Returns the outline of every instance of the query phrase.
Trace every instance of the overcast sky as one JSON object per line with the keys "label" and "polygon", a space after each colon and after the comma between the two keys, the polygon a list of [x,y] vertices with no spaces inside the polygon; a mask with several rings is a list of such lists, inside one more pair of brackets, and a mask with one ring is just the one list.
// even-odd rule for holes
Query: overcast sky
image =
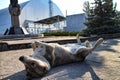
{"label": "overcast sky", "polygon": [[[83,5],[84,1],[87,1],[85,0],[51,0],[55,3],[56,3],[61,10],[64,15],[66,15],[66,11],[67,11],[67,15],[76,14],[83,13],[82,8],[83,10]],[[0,0],[0,9],[2,9],[8,7],[9,3],[10,0]],[[120,12],[120,0],[114,0],[112,1],[117,2],[117,10],[119,10]],[[18,0],[19,3],[21,3],[29,0]],[[88,0],[91,1],[95,1],[93,0]]]}

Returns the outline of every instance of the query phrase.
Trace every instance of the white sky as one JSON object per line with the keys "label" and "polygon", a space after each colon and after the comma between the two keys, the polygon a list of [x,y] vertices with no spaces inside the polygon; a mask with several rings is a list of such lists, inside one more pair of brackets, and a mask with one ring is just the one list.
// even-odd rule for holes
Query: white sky
{"label": "white sky", "polygon": [[[85,0],[52,0],[53,2],[57,4],[57,5],[61,10],[64,15],[66,15],[66,11],[67,11],[67,15],[75,14],[82,13],[83,13],[82,8],[83,10],[83,5],[84,1],[87,1]],[[0,9],[2,9],[6,7],[8,7],[9,3],[10,0],[0,0]],[[117,2],[117,10],[119,10],[120,12],[120,1],[118,0],[114,0],[112,1]],[[20,3],[24,2],[29,0],[18,0],[19,4]],[[93,0],[87,0],[90,1],[95,1]]]}

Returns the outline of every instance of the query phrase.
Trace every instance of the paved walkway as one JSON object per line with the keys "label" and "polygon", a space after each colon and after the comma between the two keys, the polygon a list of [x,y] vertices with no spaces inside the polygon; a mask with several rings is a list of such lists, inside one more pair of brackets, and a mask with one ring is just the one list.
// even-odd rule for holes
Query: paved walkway
{"label": "paved walkway", "polygon": [[[103,44],[93,52],[93,54],[88,56],[84,62],[80,63],[75,63],[64,65],[54,68],[49,72],[48,73],[42,80],[120,80],[120,39],[112,39],[108,40],[105,40]],[[26,78],[25,76],[24,65],[18,60],[19,56],[24,55],[29,55],[32,51],[32,49],[24,49],[20,50],[16,50],[10,51],[0,52],[0,79],[7,80],[25,80]],[[35,80],[39,80],[41,79],[37,79]]]}
{"label": "paved walkway", "polygon": [[27,38],[26,38],[22,40],[10,40],[3,41],[1,42],[5,42],[9,44],[17,44],[30,43],[34,41],[50,41],[63,40],[76,39],[76,36],[68,36],[56,37],[52,36],[54,37],[47,37],[41,38],[43,37],[35,39]]}

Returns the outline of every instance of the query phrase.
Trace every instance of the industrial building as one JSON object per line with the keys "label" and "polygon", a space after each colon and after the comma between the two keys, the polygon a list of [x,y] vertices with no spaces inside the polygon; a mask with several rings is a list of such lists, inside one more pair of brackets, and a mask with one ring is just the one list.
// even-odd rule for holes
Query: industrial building
{"label": "industrial building", "polygon": [[[42,30],[45,31],[51,28],[56,28],[56,26],[54,26],[58,24],[59,23],[53,24],[55,25],[46,25],[36,24],[38,23],[34,24],[34,22],[40,20],[54,16],[58,15],[63,16],[62,12],[60,10],[56,4],[55,4],[50,0],[30,0],[26,2],[25,2],[21,4],[20,3],[21,9],[21,13],[19,17],[20,23],[20,27],[22,27],[24,31],[29,33],[34,34],[37,32],[38,34],[38,32],[41,33],[40,30],[41,32],[41,27],[46,28],[44,29]],[[5,34],[3,33],[7,30],[6,29],[11,27],[11,18],[8,8],[7,8],[0,10],[0,34]],[[51,26],[53,27],[50,27]]]}
{"label": "industrial building", "polygon": [[85,13],[80,13],[82,14],[78,14],[70,15],[66,16],[66,24],[65,31],[72,32],[77,32],[81,31],[87,27],[84,25],[84,24],[86,16]]}
{"label": "industrial building", "polygon": [[[66,17],[64,17],[61,11],[55,3],[50,0],[30,0],[26,2],[25,2],[21,4],[20,3],[21,9],[21,13],[19,17],[20,22],[20,26],[26,34],[39,34],[45,32],[54,31],[63,30],[71,32],[74,31],[74,32],[76,31],[80,31],[86,28],[85,24],[84,26],[85,16],[86,18],[85,13],[80,14],[66,15]],[[11,18],[8,8],[7,8],[0,10],[0,34],[4,34],[6,30],[7,28],[8,30],[11,26]]]}

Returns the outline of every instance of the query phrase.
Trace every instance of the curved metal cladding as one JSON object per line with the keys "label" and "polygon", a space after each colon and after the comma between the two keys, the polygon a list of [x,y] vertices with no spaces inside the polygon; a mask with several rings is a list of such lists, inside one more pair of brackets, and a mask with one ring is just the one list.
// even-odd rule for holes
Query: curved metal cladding
{"label": "curved metal cladding", "polygon": [[[20,23],[20,27],[25,27],[24,24],[26,20],[35,21],[40,20],[46,18],[50,17],[49,16],[49,0],[30,0],[30,1],[20,4],[21,8],[21,13],[19,17]],[[0,10],[0,34],[3,34],[7,28],[9,28],[11,25],[11,20],[10,15],[7,7],[6,9]],[[53,16],[58,15],[63,15],[59,8],[58,8],[56,4],[53,3],[52,10],[53,8]]]}
{"label": "curved metal cladding", "polygon": [[[10,16],[8,8],[6,8],[1,10],[0,11],[0,34],[5,34],[3,33],[7,30],[6,29],[11,27],[11,16]],[[29,2],[26,2],[21,4],[21,9],[23,9],[23,7]],[[8,6],[9,6],[9,5],[8,4]]]}
{"label": "curved metal cladding", "polygon": [[0,34],[3,34],[7,28],[9,28],[11,25],[11,21],[8,9],[6,8],[1,10],[0,11]]}
{"label": "curved metal cladding", "polygon": [[[21,26],[24,26],[24,23],[23,25],[24,21],[26,20],[35,21],[47,18],[49,17],[49,0],[31,0],[22,10],[20,17],[20,24],[23,24]],[[62,14],[59,8],[53,3],[53,16],[58,15],[62,15]]]}

